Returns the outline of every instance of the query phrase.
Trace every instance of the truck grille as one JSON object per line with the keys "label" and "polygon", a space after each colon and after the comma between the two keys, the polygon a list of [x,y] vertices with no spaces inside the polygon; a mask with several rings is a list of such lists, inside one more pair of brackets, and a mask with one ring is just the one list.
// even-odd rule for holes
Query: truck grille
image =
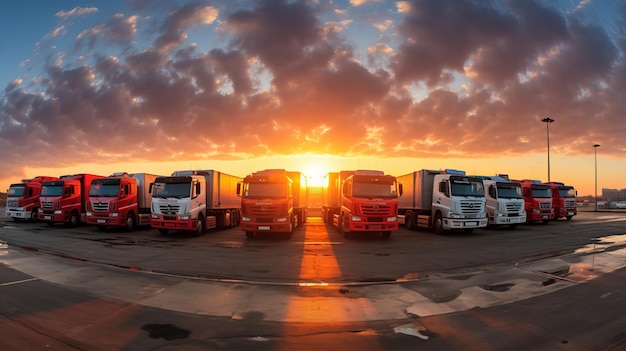
{"label": "truck grille", "polygon": [[180,210],[180,206],[178,205],[172,205],[166,204],[164,205],[160,205],[159,208],[161,214],[178,214]]}
{"label": "truck grille", "polygon": [[523,206],[523,204],[519,203],[507,203],[506,206],[507,211],[510,212],[518,212],[522,210]]}
{"label": "truck grille", "polygon": [[552,206],[551,203],[547,202],[540,202],[539,204],[539,208],[542,210],[549,210],[551,207]]}
{"label": "truck grille", "polygon": [[367,216],[378,215],[385,215],[389,213],[391,209],[391,206],[387,205],[382,205],[374,204],[372,205],[366,204],[361,206],[361,212],[362,214]]}
{"label": "truck grille", "polygon": [[254,205],[249,207],[250,213],[251,216],[256,217],[272,217],[276,214],[277,214],[279,209],[277,205]]}
{"label": "truck grille", "polygon": [[469,200],[465,201],[461,201],[460,204],[461,209],[462,213],[467,215],[470,214],[478,214],[482,212],[483,212],[483,208],[482,203],[481,201],[472,201]]}
{"label": "truck grille", "polygon": [[9,207],[18,207],[18,199],[16,198],[9,198],[7,201],[6,206]]}
{"label": "truck grille", "polygon": [[574,199],[566,199],[565,202],[565,208],[571,209],[575,208],[576,200]]}
{"label": "truck grille", "polygon": [[109,202],[92,202],[92,207],[95,213],[96,212],[107,212],[109,209]]}
{"label": "truck grille", "polygon": [[47,209],[52,209],[53,205],[53,201],[42,201],[41,204],[42,208]]}

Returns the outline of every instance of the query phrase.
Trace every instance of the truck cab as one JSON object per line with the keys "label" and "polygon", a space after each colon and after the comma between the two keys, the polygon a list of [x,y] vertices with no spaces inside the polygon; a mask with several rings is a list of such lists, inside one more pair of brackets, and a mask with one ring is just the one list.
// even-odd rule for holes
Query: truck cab
{"label": "truck cab", "polygon": [[100,230],[110,227],[124,227],[131,232],[136,226],[150,225],[150,208],[151,200],[149,192],[149,186],[158,176],[144,173],[130,174],[126,172],[119,172],[107,177],[93,180],[89,190],[89,197],[88,210],[86,214],[86,222],[89,224],[96,224]]}
{"label": "truck cab", "polygon": [[41,208],[42,209],[38,215],[38,219],[52,225],[57,222],[63,222],[68,224],[73,227],[85,222],[85,217],[89,188],[92,180],[98,178],[102,178],[102,176],[88,174],[64,175],[59,180],[53,181],[47,181],[42,184],[42,188],[40,196]]}
{"label": "truck cab", "polygon": [[486,209],[489,225],[509,225],[510,228],[515,228],[518,224],[526,222],[526,213],[524,207],[524,202],[521,185],[518,183],[510,181],[506,178],[498,176],[478,176],[483,179],[485,191]]}
{"label": "truck cab", "polygon": [[485,201],[484,186],[482,180],[476,177],[466,176],[464,171],[446,170],[445,173],[441,173],[434,176],[432,203],[433,228],[439,233],[443,230],[462,229],[469,233],[475,228],[479,228],[486,227],[487,221],[485,207]]}
{"label": "truck cab", "polygon": [[7,217],[11,217],[15,220],[27,220],[36,221],[38,213],[41,207],[39,199],[43,182],[46,181],[58,180],[58,177],[42,176],[38,176],[31,179],[24,179],[19,183],[11,184],[7,192],[7,201],[5,211]]}
{"label": "truck cab", "polygon": [[545,224],[554,219],[554,210],[552,200],[552,193],[550,185],[543,184],[538,180],[525,179],[521,180],[517,180],[522,187],[522,192],[526,214],[527,222],[531,222],[540,221]]}
{"label": "truck cab", "polygon": [[384,238],[389,238],[392,232],[398,229],[398,198],[402,192],[402,187],[394,176],[386,175],[382,171],[370,170],[358,170],[354,171],[340,171],[340,209],[338,214],[334,215],[333,222],[344,235],[349,232],[381,232]]}
{"label": "truck cab", "polygon": [[255,172],[245,177],[237,187],[237,195],[241,197],[241,228],[248,238],[253,238],[257,232],[278,232],[287,233],[291,236],[295,227],[304,220],[297,217],[302,214],[296,212],[296,192],[300,193],[300,188],[303,184],[299,183],[296,190],[294,185],[293,174],[282,169],[270,169]]}
{"label": "truck cab", "polygon": [[566,185],[561,182],[547,182],[543,184],[546,184],[550,186],[552,193],[554,213],[554,219],[563,218],[569,221],[573,216],[577,215],[576,197],[577,193],[576,189],[572,186]]}
{"label": "truck cab", "polygon": [[203,175],[194,174],[182,175],[175,172],[171,177],[161,176],[156,178],[151,190],[152,197],[151,210],[151,218],[150,223],[151,227],[156,228],[163,234],[168,234],[170,229],[179,230],[194,231],[199,234],[205,231],[207,227],[205,215],[206,209],[206,181]]}

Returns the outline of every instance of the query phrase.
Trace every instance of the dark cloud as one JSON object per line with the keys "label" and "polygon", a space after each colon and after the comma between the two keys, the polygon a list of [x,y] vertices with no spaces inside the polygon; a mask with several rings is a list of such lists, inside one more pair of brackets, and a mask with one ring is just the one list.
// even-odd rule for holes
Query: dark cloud
{"label": "dark cloud", "polygon": [[[225,159],[311,152],[353,156],[466,157],[489,156],[496,150],[510,156],[544,151],[545,128],[540,119],[551,115],[559,126],[551,134],[555,148],[562,154],[577,154],[596,142],[612,144],[603,151],[620,154],[626,146],[618,136],[626,132],[625,112],[626,66],[624,59],[624,35],[610,36],[603,27],[569,17],[536,1],[410,1],[410,10],[388,27],[383,38],[395,37],[394,43],[378,43],[374,68],[368,64],[373,58],[357,50],[354,42],[344,36],[340,28],[330,32],[324,29],[333,13],[328,2],[317,8],[305,1],[266,1],[244,9],[212,8],[199,2],[150,13],[153,3],[134,1],[136,14],[116,15],[83,32],[82,39],[92,44],[78,47],[91,59],[58,64],[52,54],[41,76],[28,83],[17,81],[7,84],[0,99],[0,147],[3,163],[0,178],[14,178],[25,166],[61,166],[84,162],[131,162],[203,159]],[[209,46],[213,42],[200,36],[188,43],[189,30],[204,26],[216,31],[223,47]],[[106,42],[121,44],[125,47],[118,56],[100,51]],[[152,38],[143,45],[130,45],[143,38]]]}

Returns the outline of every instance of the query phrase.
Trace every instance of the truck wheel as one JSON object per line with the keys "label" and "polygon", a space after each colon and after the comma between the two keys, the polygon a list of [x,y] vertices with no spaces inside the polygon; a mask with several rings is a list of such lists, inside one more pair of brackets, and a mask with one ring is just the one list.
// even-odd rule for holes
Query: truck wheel
{"label": "truck wheel", "polygon": [[247,238],[251,239],[255,236],[255,232],[247,231],[245,233]]}
{"label": "truck wheel", "polygon": [[168,229],[159,229],[160,234],[164,235],[168,235],[169,231]]}
{"label": "truck wheel", "polygon": [[443,224],[442,215],[439,213],[438,212],[435,216],[433,224],[433,228],[434,232],[438,234],[442,234],[443,232]]}
{"label": "truck wheel", "polygon": [[200,216],[198,217],[196,228],[195,235],[198,236],[205,232],[205,224],[204,217]]}
{"label": "truck wheel", "polygon": [[135,218],[133,213],[129,213],[127,218],[126,221],[126,230],[129,231],[133,231],[135,228]]}
{"label": "truck wheel", "polygon": [[30,220],[32,222],[37,222],[38,209],[36,208],[35,207],[31,213]]}
{"label": "truck wheel", "polygon": [[407,230],[411,230],[415,229],[413,215],[411,212],[409,212],[405,214],[405,226]]}
{"label": "truck wheel", "polygon": [[344,216],[343,212],[340,216],[339,221],[339,230],[341,234],[344,238],[347,238],[348,234],[348,233],[345,229]]}
{"label": "truck wheel", "polygon": [[77,227],[80,222],[80,219],[77,212],[73,211],[70,215],[69,221],[69,225],[72,227]]}

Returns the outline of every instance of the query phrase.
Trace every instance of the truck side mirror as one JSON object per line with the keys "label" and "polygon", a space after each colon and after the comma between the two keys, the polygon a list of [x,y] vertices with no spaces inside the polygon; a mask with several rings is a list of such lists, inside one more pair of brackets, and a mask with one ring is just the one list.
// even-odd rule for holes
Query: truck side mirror
{"label": "truck side mirror", "polygon": [[195,192],[194,197],[198,196],[201,192],[201,182],[200,184],[199,182],[195,184]]}
{"label": "truck side mirror", "polygon": [[239,182],[237,184],[236,190],[236,194],[241,197],[241,188],[242,184],[243,183]]}
{"label": "truck side mirror", "polygon": [[402,183],[398,183],[398,187],[399,195],[397,196],[402,196],[403,192],[403,187]]}

